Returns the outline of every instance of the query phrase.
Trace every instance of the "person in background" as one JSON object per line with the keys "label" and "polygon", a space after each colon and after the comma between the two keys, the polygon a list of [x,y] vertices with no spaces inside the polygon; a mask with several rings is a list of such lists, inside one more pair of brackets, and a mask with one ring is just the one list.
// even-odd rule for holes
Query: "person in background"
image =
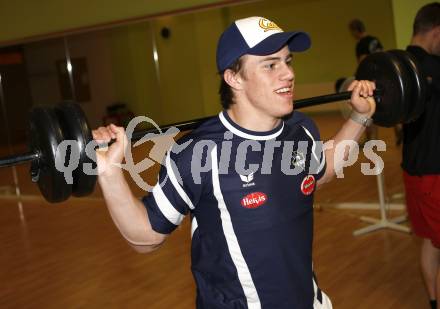
{"label": "person in background", "polygon": [[432,308],[440,309],[437,299],[440,295],[440,159],[440,33],[440,2],[433,2],[422,7],[416,15],[413,25],[413,35],[407,51],[414,55],[420,64],[422,72],[431,80],[429,87],[424,113],[416,121],[403,125],[403,147],[402,164],[408,214],[414,233],[422,239],[421,253],[420,258],[422,272]]}
{"label": "person in background", "polygon": [[[355,53],[358,64],[366,57],[371,54],[376,52],[383,51],[383,45],[377,37],[370,35],[366,32],[366,28],[364,23],[359,19],[354,19],[349,22],[349,30],[351,34],[357,42],[355,49]],[[366,129],[366,141],[372,139],[377,138],[377,134],[378,128],[374,125],[371,126]],[[398,140],[399,130],[396,125],[396,136]]]}
{"label": "person in background", "polygon": [[355,50],[356,56],[358,63],[359,63],[367,56],[375,52],[383,51],[383,47],[380,41],[377,37],[370,35],[366,32],[366,28],[364,24],[361,20],[357,19],[353,19],[349,24],[349,29],[351,34],[357,41]]}

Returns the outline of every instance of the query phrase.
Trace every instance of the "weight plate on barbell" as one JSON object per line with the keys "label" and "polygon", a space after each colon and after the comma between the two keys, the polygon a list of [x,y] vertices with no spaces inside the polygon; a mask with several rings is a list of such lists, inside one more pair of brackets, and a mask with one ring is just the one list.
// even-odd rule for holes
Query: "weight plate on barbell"
{"label": "weight plate on barbell", "polygon": [[[73,180],[72,195],[79,197],[89,195],[94,191],[97,177],[87,169],[96,169],[96,152],[91,150],[89,154],[86,153],[86,147],[93,139],[90,128],[85,115],[82,109],[77,103],[71,102],[64,102],[56,107],[55,111],[60,121],[63,132],[66,139],[76,141],[77,152],[75,153],[79,154],[79,160],[78,167],[72,172]],[[87,167],[83,164],[86,164],[90,167]]]}
{"label": "weight plate on barbell", "polygon": [[381,126],[391,127],[403,121],[405,102],[408,98],[408,91],[405,86],[409,81],[405,78],[402,73],[405,69],[397,58],[392,54],[385,52],[376,52],[365,58],[359,65],[356,74],[356,79],[361,80],[370,80],[375,82],[377,89],[381,90],[380,101],[376,105],[376,111],[373,116],[374,123]]}
{"label": "weight plate on barbell", "polygon": [[31,171],[32,179],[37,182],[39,189],[46,200],[52,203],[60,202],[66,200],[71,195],[72,189],[72,185],[68,184],[62,171],[59,171],[56,167],[64,163],[64,158],[57,156],[57,152],[58,146],[64,139],[60,125],[56,116],[53,110],[47,107],[35,107],[30,111],[29,132],[29,146],[32,151],[39,153],[39,158],[32,162]]}
{"label": "weight plate on barbell", "polygon": [[413,97],[414,88],[412,82],[412,75],[410,71],[411,70],[405,60],[402,56],[391,51],[386,52],[390,54],[395,57],[398,62],[400,66],[401,71],[400,72],[403,83],[403,85],[406,94],[402,106],[403,110],[401,115],[402,117],[399,122],[406,123],[410,112],[411,104],[411,100]]}
{"label": "weight plate on barbell", "polygon": [[426,77],[423,73],[417,60],[412,54],[406,51],[400,50],[390,50],[390,52],[397,56],[402,63],[406,66],[409,73],[411,92],[411,94],[407,110],[404,121],[406,123],[414,121],[420,117],[423,112],[426,99],[427,92]]}

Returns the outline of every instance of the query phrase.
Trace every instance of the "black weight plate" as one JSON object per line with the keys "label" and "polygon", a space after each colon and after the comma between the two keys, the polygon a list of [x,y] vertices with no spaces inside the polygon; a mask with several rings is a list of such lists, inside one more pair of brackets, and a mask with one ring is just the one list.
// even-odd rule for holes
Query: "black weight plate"
{"label": "black weight plate", "polygon": [[402,76],[406,71],[398,59],[392,54],[384,52],[376,52],[366,57],[359,65],[356,74],[356,79],[370,80],[376,82],[376,88],[382,92],[380,101],[376,105],[376,111],[373,117],[374,123],[381,126],[391,127],[403,121],[405,102],[408,96],[407,87],[408,80]]}
{"label": "black weight plate", "polygon": [[96,153],[92,152],[89,157],[86,152],[86,145],[93,140],[92,134],[84,112],[78,104],[73,102],[63,102],[54,109],[60,121],[65,138],[67,139],[76,141],[77,149],[79,156],[79,163],[77,168],[72,172],[73,180],[72,195],[79,197],[89,195],[94,191],[97,177],[87,172],[84,168],[84,163],[91,163],[94,170],[96,167]]}
{"label": "black weight plate", "polygon": [[404,101],[402,117],[402,121],[403,123],[407,122],[412,104],[412,100],[415,94],[414,95],[413,79],[411,69],[404,56],[395,50],[391,50],[386,52],[396,57],[400,64],[402,68],[402,72],[401,73],[404,84],[404,88],[407,95]]}
{"label": "black weight plate", "polygon": [[406,65],[409,73],[410,81],[411,92],[411,96],[406,116],[404,120],[406,123],[414,121],[420,117],[423,112],[427,94],[426,76],[424,76],[419,64],[416,58],[410,53],[406,51],[402,50],[392,50],[388,51],[394,54],[398,57],[400,61]]}
{"label": "black weight plate", "polygon": [[47,201],[54,203],[64,201],[71,195],[73,185],[67,184],[63,171],[58,171],[56,167],[56,154],[58,146],[64,139],[60,125],[54,111],[47,107],[34,107],[30,113],[29,129],[30,149],[35,152],[39,152],[40,156],[38,160],[33,162],[31,169],[31,176],[37,183],[42,194]]}

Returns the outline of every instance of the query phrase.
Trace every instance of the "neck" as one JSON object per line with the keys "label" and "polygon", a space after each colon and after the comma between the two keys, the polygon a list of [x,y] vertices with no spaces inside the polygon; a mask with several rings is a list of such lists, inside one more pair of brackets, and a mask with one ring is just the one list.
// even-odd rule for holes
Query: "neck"
{"label": "neck", "polygon": [[358,38],[359,40],[367,36],[367,33],[365,32],[361,33],[359,33]]}
{"label": "neck", "polygon": [[231,119],[237,124],[241,127],[252,131],[259,132],[263,132],[272,130],[276,128],[280,124],[282,120],[279,118],[273,117],[255,109],[251,111],[247,108],[245,108],[241,105],[237,104],[234,104],[226,111]]}
{"label": "neck", "polygon": [[432,54],[432,39],[426,35],[416,35],[412,37],[411,41],[411,45],[419,46],[420,47],[424,49],[427,53]]}

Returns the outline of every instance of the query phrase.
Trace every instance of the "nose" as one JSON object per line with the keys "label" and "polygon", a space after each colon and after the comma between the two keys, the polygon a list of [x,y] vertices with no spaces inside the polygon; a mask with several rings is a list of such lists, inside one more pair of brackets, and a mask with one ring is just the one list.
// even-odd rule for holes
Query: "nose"
{"label": "nose", "polygon": [[281,80],[286,80],[290,81],[294,80],[295,75],[292,66],[286,63],[285,63],[283,68],[282,73],[280,77]]}

